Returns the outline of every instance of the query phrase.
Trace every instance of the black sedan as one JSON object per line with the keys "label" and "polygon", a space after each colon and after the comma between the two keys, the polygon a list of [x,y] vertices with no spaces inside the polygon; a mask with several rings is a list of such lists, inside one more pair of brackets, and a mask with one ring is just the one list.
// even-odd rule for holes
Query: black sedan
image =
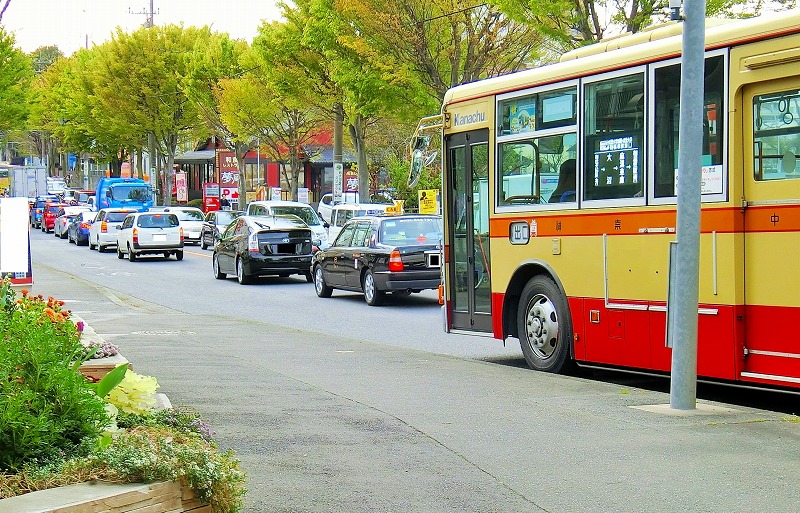
{"label": "black sedan", "polygon": [[251,216],[244,215],[229,224],[215,245],[212,259],[214,276],[218,279],[224,279],[229,274],[235,274],[240,284],[249,284],[255,277],[273,275],[285,277],[294,274],[300,274],[306,277],[307,282],[311,282],[310,266],[312,258],[312,231],[301,219],[293,215]]}
{"label": "black sedan", "polygon": [[319,297],[330,297],[333,289],[339,289],[363,292],[367,303],[373,307],[383,303],[386,292],[402,295],[438,288],[440,283],[442,224],[440,216],[410,214],[399,216],[367,216],[354,218],[345,224],[332,246],[315,254],[312,268],[316,292]]}
{"label": "black sedan", "polygon": [[231,222],[245,213],[238,210],[219,210],[207,212],[201,229],[201,248],[205,250],[209,247],[213,247],[220,235]]}

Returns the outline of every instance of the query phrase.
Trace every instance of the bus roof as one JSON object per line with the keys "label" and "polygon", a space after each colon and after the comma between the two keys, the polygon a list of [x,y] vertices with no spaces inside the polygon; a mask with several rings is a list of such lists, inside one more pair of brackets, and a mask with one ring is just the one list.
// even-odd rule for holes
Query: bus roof
{"label": "bus roof", "polygon": [[[606,39],[600,42],[565,53],[557,63],[521,71],[457,86],[447,91],[444,98],[444,105],[457,103],[483,97],[576,78],[680,56],[682,45],[682,22],[673,22],[637,33]],[[711,50],[800,32],[800,10],[790,10],[754,18],[739,20],[706,19],[706,49]]]}

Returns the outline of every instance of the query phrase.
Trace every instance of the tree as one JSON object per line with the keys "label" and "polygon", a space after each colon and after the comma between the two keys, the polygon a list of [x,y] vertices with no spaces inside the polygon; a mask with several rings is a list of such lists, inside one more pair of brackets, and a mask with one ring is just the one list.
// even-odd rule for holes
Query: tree
{"label": "tree", "polygon": [[38,48],[30,54],[33,64],[35,73],[37,74],[41,73],[59,59],[64,58],[63,54],[57,46],[54,45],[50,46],[43,46]]}
{"label": "tree", "polygon": [[289,186],[292,199],[297,200],[297,192],[300,173],[302,169],[301,151],[312,139],[315,131],[325,119],[324,114],[312,106],[304,105],[297,99],[280,95],[273,90],[269,81],[269,76],[260,75],[257,77],[249,74],[240,78],[221,80],[217,95],[217,102],[221,117],[227,126],[237,133],[245,134],[254,139],[258,138],[263,146],[267,146],[269,156],[275,160],[288,161],[289,169],[284,171]]}
{"label": "tree", "polygon": [[195,140],[203,127],[195,105],[187,96],[183,87],[190,55],[208,47],[211,37],[210,29],[167,25],[143,28],[129,34],[118,29],[112,40],[102,46],[98,65],[95,69],[97,108],[95,113],[103,115],[123,133],[138,133],[150,136],[158,150],[164,170],[164,203],[170,206],[174,169],[174,160],[180,143]]}
{"label": "tree", "polygon": [[465,0],[337,0],[336,7],[348,21],[351,31],[343,40],[343,44],[358,51],[375,69],[394,68],[415,74],[436,104],[440,105],[446,91],[453,86],[526,68],[538,63],[541,56],[540,49],[546,42],[539,31],[525,24],[514,21],[492,5]]}
{"label": "tree", "polygon": [[23,52],[15,47],[15,39],[13,34],[7,34],[0,26],[0,134],[4,134],[10,130],[23,128],[27,115],[27,97],[33,73],[31,61]]}
{"label": "tree", "polygon": [[247,191],[247,172],[244,158],[247,152],[256,145],[256,140],[251,134],[236,131],[224,121],[217,98],[222,94],[221,82],[225,80],[240,77],[245,71],[242,60],[249,47],[245,41],[230,39],[227,34],[214,34],[206,51],[195,52],[190,58],[183,90],[194,104],[207,129],[218,138],[229,148],[233,150],[236,158],[239,177],[238,187],[241,209],[246,205]]}

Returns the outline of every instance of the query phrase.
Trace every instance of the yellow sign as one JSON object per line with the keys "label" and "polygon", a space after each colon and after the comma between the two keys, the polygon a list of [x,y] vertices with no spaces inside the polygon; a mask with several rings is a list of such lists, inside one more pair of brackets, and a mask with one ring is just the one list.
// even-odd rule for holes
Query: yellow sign
{"label": "yellow sign", "polygon": [[438,194],[438,190],[418,190],[419,204],[419,214],[438,214],[438,203],[437,198]]}
{"label": "yellow sign", "polygon": [[404,202],[404,200],[394,200],[394,205],[386,208],[386,213],[395,214],[402,214],[404,210],[403,208]]}

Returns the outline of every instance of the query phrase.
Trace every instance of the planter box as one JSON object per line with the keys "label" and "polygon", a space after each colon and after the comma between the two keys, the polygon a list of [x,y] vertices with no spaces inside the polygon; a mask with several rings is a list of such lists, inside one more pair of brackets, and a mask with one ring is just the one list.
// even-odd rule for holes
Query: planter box
{"label": "planter box", "polygon": [[211,513],[211,507],[198,501],[191,489],[174,482],[158,482],[146,484],[137,483],[129,484],[118,484],[98,482],[71,485],[35,492],[0,500],[0,513],[122,513],[133,512],[162,513]]}
{"label": "planter box", "polygon": [[117,354],[117,355],[101,358],[87,360],[87,361],[80,365],[79,370],[85,376],[97,381],[103,378],[105,375],[116,367],[123,364],[128,363],[131,370],[132,370],[132,366],[124,356]]}

